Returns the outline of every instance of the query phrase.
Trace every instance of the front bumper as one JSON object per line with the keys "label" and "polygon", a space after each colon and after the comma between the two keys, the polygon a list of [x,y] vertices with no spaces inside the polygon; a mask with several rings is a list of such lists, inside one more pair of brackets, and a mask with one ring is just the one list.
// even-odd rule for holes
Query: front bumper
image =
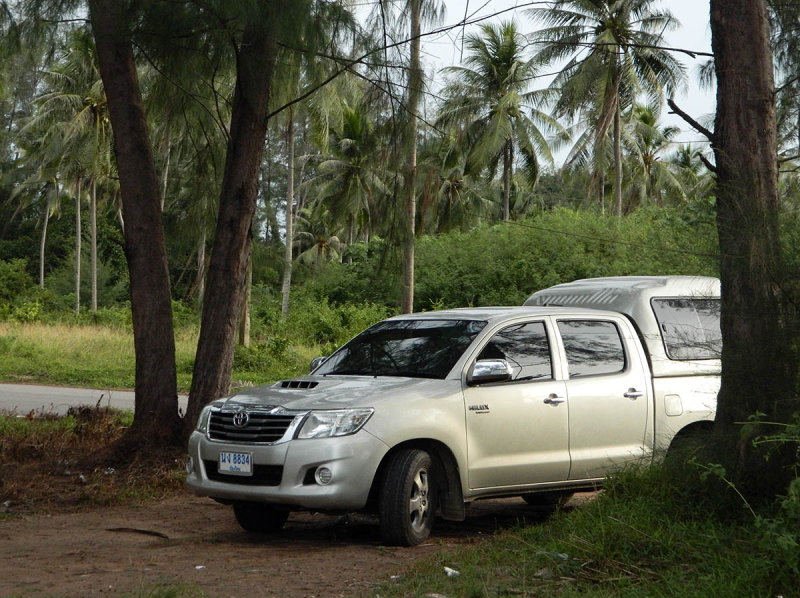
{"label": "front bumper", "polygon": [[[279,504],[289,507],[318,510],[357,510],[365,507],[376,470],[390,447],[363,429],[353,435],[333,438],[298,440],[269,445],[222,442],[209,440],[205,434],[195,431],[190,437],[186,484],[195,495],[227,500],[252,501]],[[215,475],[220,451],[252,453],[254,468],[270,471],[264,485],[253,479]],[[314,481],[314,470],[324,466],[332,472],[332,481],[325,486]]]}

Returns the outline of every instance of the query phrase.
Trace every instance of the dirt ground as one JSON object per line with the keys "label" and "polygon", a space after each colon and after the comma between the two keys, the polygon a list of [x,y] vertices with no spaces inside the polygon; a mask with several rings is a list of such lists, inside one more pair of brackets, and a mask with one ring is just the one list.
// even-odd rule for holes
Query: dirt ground
{"label": "dirt ground", "polygon": [[282,532],[272,535],[251,535],[238,528],[230,508],[206,499],[183,493],[159,503],[133,507],[111,507],[76,513],[24,515],[0,518],[0,596],[46,596],[151,595],[159,585],[198,589],[209,597],[279,596],[292,597],[375,596],[375,585],[393,578],[399,584],[408,566],[459,544],[478,542],[498,529],[510,527],[522,520],[534,523],[546,517],[517,498],[476,502],[469,508],[467,522],[453,523],[438,520],[430,541],[413,549],[382,546],[376,521],[366,516],[335,516],[305,513],[293,513]]}

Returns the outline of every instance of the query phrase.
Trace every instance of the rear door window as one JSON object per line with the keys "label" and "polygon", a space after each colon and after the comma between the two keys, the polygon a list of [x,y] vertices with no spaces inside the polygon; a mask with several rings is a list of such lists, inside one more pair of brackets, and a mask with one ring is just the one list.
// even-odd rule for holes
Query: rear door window
{"label": "rear door window", "polygon": [[569,368],[569,378],[618,373],[624,371],[626,366],[626,357],[621,337],[615,324],[607,321],[581,320],[567,320],[557,322],[564,347]]}
{"label": "rear door window", "polygon": [[720,299],[682,298],[653,298],[651,304],[659,326],[668,357],[673,360],[699,360],[720,358],[722,342],[720,328]]}

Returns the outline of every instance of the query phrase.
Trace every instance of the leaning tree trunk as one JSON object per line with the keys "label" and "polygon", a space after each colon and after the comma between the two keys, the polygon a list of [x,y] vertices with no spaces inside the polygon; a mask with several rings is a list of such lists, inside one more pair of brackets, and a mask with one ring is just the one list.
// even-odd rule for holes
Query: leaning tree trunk
{"label": "leaning tree trunk", "polygon": [[89,0],[89,8],[100,70],[107,98],[114,137],[114,149],[118,168],[124,226],[125,253],[129,271],[135,355],[135,405],[134,420],[123,441],[123,445],[146,446],[150,447],[172,443],[180,438],[180,421],[178,411],[174,340],[170,285],[162,221],[159,185],[152,154],[125,9],[126,4],[115,0]]}
{"label": "leaning tree trunk", "polygon": [[711,0],[711,29],[717,81],[717,108],[713,146],[717,173],[717,217],[722,288],[722,379],[715,426],[716,450],[731,479],[748,498],[773,497],[786,489],[795,456],[788,445],[767,461],[752,441],[756,435],[778,431],[762,425],[745,427],[741,424],[757,413],[763,413],[765,421],[786,422],[800,406],[793,392],[796,372],[789,327],[794,315],[788,313],[781,293],[782,269],[778,223],[777,148],[773,70],[765,0]]}
{"label": "leaning tree trunk", "polygon": [[200,332],[185,423],[185,431],[190,433],[203,406],[210,401],[228,393],[232,370],[235,335],[243,301],[247,263],[251,240],[251,225],[256,206],[258,175],[262,158],[267,127],[268,104],[276,49],[275,31],[276,15],[287,8],[283,2],[273,2],[264,5],[264,16],[247,23],[237,55],[237,76],[231,116],[231,123],[215,238],[207,277]]}
{"label": "leaning tree trunk", "polygon": [[[50,210],[50,206],[48,202],[45,203],[45,211],[40,244],[40,253],[39,257],[40,261],[39,266],[39,285],[43,290],[45,287],[45,256],[46,242],[48,229]],[[56,194],[58,191],[56,185]]]}

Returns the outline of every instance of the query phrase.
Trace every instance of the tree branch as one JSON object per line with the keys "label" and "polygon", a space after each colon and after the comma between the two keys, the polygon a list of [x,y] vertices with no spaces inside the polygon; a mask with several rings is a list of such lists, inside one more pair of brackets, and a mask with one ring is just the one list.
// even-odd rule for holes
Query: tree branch
{"label": "tree branch", "polygon": [[716,174],[717,170],[716,166],[711,163],[706,157],[701,154],[699,156],[700,161],[704,164],[709,171]]}
{"label": "tree branch", "polygon": [[697,131],[706,137],[710,142],[714,143],[716,138],[713,132],[710,131],[701,125],[684,111],[679,108],[670,97],[667,101],[673,113],[679,116],[688,124]]}

